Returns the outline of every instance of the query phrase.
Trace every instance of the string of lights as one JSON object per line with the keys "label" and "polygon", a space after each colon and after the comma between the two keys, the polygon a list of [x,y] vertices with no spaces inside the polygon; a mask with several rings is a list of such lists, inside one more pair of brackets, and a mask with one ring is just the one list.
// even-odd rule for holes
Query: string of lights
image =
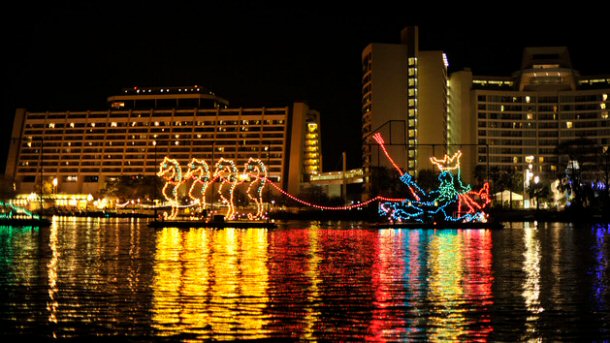
{"label": "string of lights", "polygon": [[[209,178],[209,169],[205,169],[204,161],[193,159],[189,165],[189,170],[182,180],[182,174],[177,160],[166,157],[160,164],[159,176],[165,178],[165,184],[162,191],[164,198],[172,207],[172,211],[166,218],[175,219],[180,208],[193,207],[197,205],[206,206],[203,198],[193,194],[193,185],[189,190],[189,196],[192,201],[189,205],[179,205],[177,198],[178,187],[190,178],[195,182],[201,182],[206,190],[210,183],[220,180],[221,184],[218,193],[228,207],[225,217],[230,220],[234,218],[236,214],[233,194],[236,186],[247,181],[249,182],[246,193],[251,201],[255,202],[257,209],[255,213],[248,214],[248,218],[254,220],[267,218],[263,212],[263,201],[262,196],[264,188],[268,185],[273,187],[286,197],[306,206],[322,210],[350,210],[364,207],[376,201],[384,201],[399,202],[405,200],[401,198],[391,198],[378,196],[363,202],[342,206],[328,206],[316,204],[299,198],[285,191],[268,178],[266,165],[259,159],[251,159],[245,164],[243,174],[239,174],[234,161],[221,158],[216,164],[213,178]],[[228,198],[223,191],[225,185],[229,185]],[[130,202],[116,205],[122,207],[127,206]]]}
{"label": "string of lights", "polygon": [[[238,183],[238,170],[235,165],[234,161],[222,158],[216,163],[215,168],[214,177],[219,179],[221,183],[217,192],[222,200],[228,207],[225,217],[227,220],[233,220],[236,213],[234,201],[234,191]],[[223,189],[228,185],[229,186],[228,195],[228,199],[223,192]]]}
{"label": "string of lights", "polygon": [[[398,202],[390,202],[380,203],[378,212],[381,216],[385,216],[391,221],[414,221],[421,222],[432,221],[438,218],[445,221],[460,222],[486,222],[488,217],[484,210],[491,202],[489,195],[489,184],[485,183],[479,191],[472,191],[471,185],[464,185],[461,176],[460,160],[462,155],[461,150],[450,156],[446,154],[442,160],[431,156],[430,161],[440,170],[439,185],[436,189],[427,193],[415,182],[410,174],[406,173],[401,175],[400,179],[408,188],[413,198]],[[376,133],[373,137],[380,146],[385,155],[398,172],[402,173],[402,170],[398,167],[385,148],[383,139],[380,133]],[[456,171],[456,177],[451,173]]]}
{"label": "string of lights", "polygon": [[247,215],[250,220],[265,219],[263,211],[263,204],[262,193],[267,180],[267,169],[263,162],[259,159],[249,158],[248,162],[245,164],[244,173],[250,177],[254,177],[254,180],[251,180],[246,192],[249,199],[255,202],[257,210],[255,214],[249,213]]}
{"label": "string of lights", "polygon": [[0,219],[26,219],[31,218],[36,219],[40,219],[40,216],[33,213],[24,208],[0,201],[0,206],[4,208],[9,208],[10,210],[5,213],[0,213]]}
{"label": "string of lights", "polygon": [[[248,199],[256,204],[256,212],[247,214],[250,220],[264,219],[262,194],[265,187],[272,187],[289,199],[306,206],[321,210],[345,211],[364,207],[379,200],[379,214],[386,217],[391,221],[405,221],[412,220],[422,222],[436,216],[448,221],[486,221],[487,215],[484,210],[490,204],[489,187],[487,183],[478,191],[472,191],[471,185],[464,185],[461,178],[460,159],[462,154],[460,150],[452,156],[445,155],[442,160],[431,156],[430,160],[440,171],[438,188],[427,193],[414,180],[410,174],[404,173],[391,157],[384,145],[383,137],[378,133],[373,136],[396,170],[401,174],[400,179],[407,187],[413,199],[391,198],[378,195],[366,201],[342,206],[326,206],[307,201],[287,192],[268,178],[266,165],[259,159],[250,159],[244,166],[243,173],[239,173],[234,161],[222,158],[215,164],[215,170],[212,178],[206,161],[194,159],[189,164],[189,170],[183,180],[179,162],[166,156],[160,166],[159,176],[166,180],[162,193],[172,207],[172,212],[166,218],[175,219],[180,208],[198,206],[205,208],[205,191],[212,182],[220,181],[220,186],[217,193],[227,207],[225,217],[229,220],[234,219],[237,214],[233,197],[235,189],[240,183],[249,182],[246,192]],[[192,201],[189,205],[179,206],[177,197],[178,187],[191,178],[193,182],[188,193]],[[193,190],[195,182],[201,184],[201,195]],[[456,172],[456,178],[452,172]]]}
{"label": "string of lights", "polygon": [[276,184],[269,180],[270,185],[276,189],[281,193],[292,200],[307,206],[310,207],[322,210],[350,210],[367,206],[372,203],[379,200],[383,201],[396,202],[401,202],[405,200],[400,198],[390,198],[381,196],[377,196],[373,198],[363,202],[349,205],[341,206],[326,206],[312,203],[301,199],[285,191],[278,186]]}

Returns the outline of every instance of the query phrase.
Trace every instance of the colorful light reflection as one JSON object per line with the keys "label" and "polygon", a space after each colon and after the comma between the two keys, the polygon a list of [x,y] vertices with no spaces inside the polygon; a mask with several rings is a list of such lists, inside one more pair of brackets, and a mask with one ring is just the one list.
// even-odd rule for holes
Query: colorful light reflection
{"label": "colorful light reflection", "polygon": [[382,149],[385,155],[400,175],[400,179],[407,187],[411,197],[400,201],[388,201],[380,203],[378,213],[392,222],[417,222],[421,223],[444,222],[488,222],[488,216],[486,211],[491,202],[489,184],[485,183],[479,191],[473,191],[471,186],[463,183],[461,176],[460,159],[462,154],[460,150],[451,156],[446,155],[440,160],[434,157],[430,157],[430,161],[439,169],[440,173],[437,178],[439,183],[436,189],[426,192],[421,188],[410,174],[404,173],[393,160],[384,145],[384,141],[380,133],[376,133],[373,137]]}
{"label": "colorful light reflection", "polygon": [[256,339],[266,337],[265,327],[267,320],[263,312],[268,304],[267,291],[267,232],[263,230],[240,230],[228,228],[223,230],[212,231],[201,229],[182,231],[176,228],[169,228],[157,232],[157,251],[155,255],[155,277],[153,281],[153,326],[164,336],[174,336],[182,334],[189,334],[201,339],[215,339],[224,340],[247,336],[252,339]]}

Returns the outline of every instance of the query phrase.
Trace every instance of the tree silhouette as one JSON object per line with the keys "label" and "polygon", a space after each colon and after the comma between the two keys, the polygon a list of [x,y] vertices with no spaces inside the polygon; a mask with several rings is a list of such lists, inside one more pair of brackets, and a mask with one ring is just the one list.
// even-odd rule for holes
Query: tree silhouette
{"label": "tree silhouette", "polygon": [[584,137],[580,137],[575,139],[562,142],[556,147],[556,153],[561,157],[567,157],[567,160],[562,161],[566,164],[566,174],[570,181],[568,185],[574,196],[572,203],[576,208],[581,208],[586,206],[590,199],[586,199],[587,192],[583,186],[583,181],[588,180],[596,180],[599,176],[598,160],[601,150],[600,146],[593,140]]}
{"label": "tree silhouette", "polygon": [[4,201],[11,198],[15,197],[16,193],[13,181],[9,178],[5,176],[0,176],[0,200]]}
{"label": "tree silhouette", "polygon": [[113,196],[118,198],[122,201],[139,198],[144,199],[151,200],[162,195],[161,194],[160,190],[162,186],[162,182],[160,178],[153,176],[123,175],[107,182],[105,186],[100,192],[102,196]]}

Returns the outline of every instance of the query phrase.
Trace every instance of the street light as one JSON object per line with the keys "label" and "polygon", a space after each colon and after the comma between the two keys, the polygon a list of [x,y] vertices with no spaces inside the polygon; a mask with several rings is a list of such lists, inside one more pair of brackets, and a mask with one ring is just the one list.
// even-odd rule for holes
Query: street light
{"label": "street light", "polygon": [[526,208],[530,208],[530,201],[528,193],[528,189],[530,186],[530,181],[533,179],[534,175],[532,171],[531,172],[532,167],[531,163],[525,171],[525,176],[523,182],[523,207]]}
{"label": "street light", "polygon": [[53,206],[55,207],[57,200],[55,196],[57,192],[57,189],[58,181],[57,177],[54,177],[52,181],[53,189]]}
{"label": "street light", "polygon": [[266,165],[267,171],[267,178],[268,180],[266,180],[268,184],[266,185],[267,189],[267,220],[269,220],[270,210],[270,188],[269,181],[271,171],[270,166],[270,157],[269,146],[265,146],[264,149],[266,151],[267,157],[267,167]]}
{"label": "street light", "polygon": [[157,144],[156,140],[152,140],[152,144],[154,148],[154,159],[153,174],[153,178],[154,196],[153,203],[154,219],[156,222],[157,218],[157,183],[155,170],[157,165]]}

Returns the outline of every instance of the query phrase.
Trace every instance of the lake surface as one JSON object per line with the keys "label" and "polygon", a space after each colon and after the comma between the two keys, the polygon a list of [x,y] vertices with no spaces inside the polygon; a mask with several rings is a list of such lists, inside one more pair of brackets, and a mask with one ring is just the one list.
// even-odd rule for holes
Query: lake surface
{"label": "lake surface", "polygon": [[122,219],[55,218],[50,228],[0,227],[0,334],[5,338],[127,340],[209,340],[312,341],[602,341],[610,339],[610,229],[608,225],[578,225],[559,223],[514,223],[501,230],[435,230],[365,229],[363,224],[292,222],[275,229],[149,229],[144,221]]}

